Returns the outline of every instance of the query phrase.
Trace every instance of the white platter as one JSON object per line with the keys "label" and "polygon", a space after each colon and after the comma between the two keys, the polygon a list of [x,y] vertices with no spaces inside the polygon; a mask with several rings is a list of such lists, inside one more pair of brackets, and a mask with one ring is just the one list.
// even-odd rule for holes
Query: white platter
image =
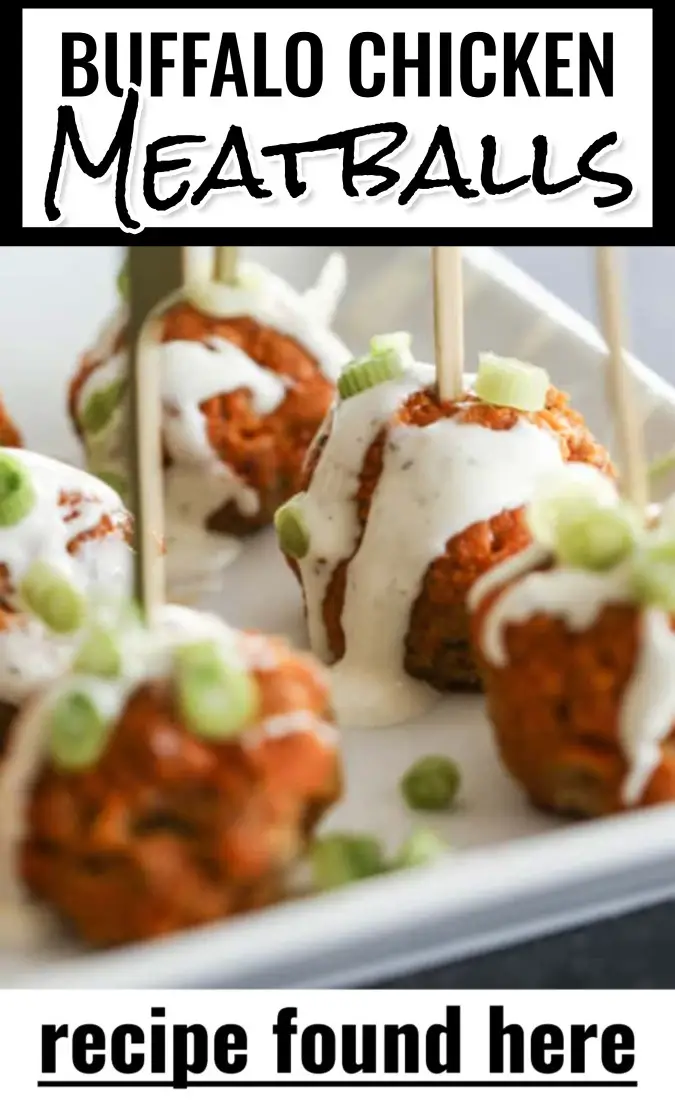
{"label": "white platter", "polygon": [[[48,922],[44,937],[29,948],[0,942],[0,984],[9,985],[116,987],[348,985],[458,957],[675,895],[675,808],[651,810],[600,823],[562,825],[530,808],[497,762],[480,698],[453,696],[416,723],[384,730],[344,731],[347,795],[323,826],[374,830],[392,847],[414,824],[397,791],[398,780],[410,761],[427,752],[445,751],[460,762],[464,783],[461,805],[455,813],[428,821],[452,845],[453,853],[430,869],[376,879],[332,895],[291,903],[144,946],[93,954],[84,952]],[[76,354],[111,300],[110,275],[116,264],[115,250],[31,249],[34,256],[44,251],[39,280],[50,299],[42,330],[26,324],[29,288],[11,286],[15,306],[9,325],[13,370],[6,369],[8,347],[2,350],[0,385],[10,408],[20,418],[31,446],[63,457],[76,456],[63,411],[65,384]],[[490,249],[466,250],[468,364],[484,349],[531,359],[547,367],[557,385],[568,389],[598,435],[610,444],[601,370],[601,345],[594,328]],[[375,331],[407,328],[415,334],[418,357],[431,356],[431,314],[426,253],[422,250],[349,248],[353,282],[338,324],[342,337],[356,349]],[[210,605],[236,624],[288,635],[301,646],[306,642],[297,587],[268,533],[253,539],[224,576],[222,594]],[[653,455],[670,447],[675,434],[675,391],[646,368],[635,365]],[[264,249],[267,262],[299,283],[309,280],[326,249],[301,257],[289,249]],[[59,278],[59,252],[67,262],[68,279]]]}

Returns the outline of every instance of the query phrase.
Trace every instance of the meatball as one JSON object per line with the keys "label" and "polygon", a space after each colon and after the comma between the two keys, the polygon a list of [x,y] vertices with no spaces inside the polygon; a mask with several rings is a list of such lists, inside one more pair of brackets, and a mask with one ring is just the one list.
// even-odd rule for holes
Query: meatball
{"label": "meatball", "polygon": [[[334,397],[336,376],[350,354],[327,326],[327,312],[316,297],[304,297],[268,272],[253,265],[242,265],[242,285],[228,287],[206,284],[193,291],[189,289],[162,314],[159,330],[169,553],[173,528],[211,531],[221,535],[245,535],[269,523],[276,508],[296,491],[305,454]],[[84,441],[91,469],[119,468],[123,454],[124,418],[116,413],[122,399],[126,354],[126,309],[122,309],[82,360],[69,389],[69,408],[76,430]],[[98,398],[99,406],[91,415],[87,405]],[[101,393],[112,394],[107,406]]]}
{"label": "meatball", "polygon": [[[268,524],[278,506],[298,489],[305,455],[332,402],[335,390],[333,380],[323,373],[316,359],[294,339],[248,317],[219,319],[206,317],[188,303],[180,303],[167,312],[163,322],[162,342],[193,341],[207,345],[214,339],[225,341],[284,382],[281,402],[269,411],[256,407],[255,395],[245,386],[215,395],[201,402],[199,409],[205,421],[207,440],[218,460],[228,467],[240,482],[256,494],[255,510],[242,499],[231,499],[214,509],[206,518],[207,529],[223,533],[246,534]],[[167,447],[167,465],[174,461]]]}
{"label": "meatball", "polygon": [[309,456],[300,504],[308,534],[308,551],[291,562],[303,585],[312,648],[328,663],[340,662],[335,672],[340,680],[346,663],[367,665],[379,675],[385,671],[391,689],[406,675],[440,690],[479,688],[480,679],[470,647],[466,596],[479,575],[519,551],[531,541],[523,514],[538,479],[567,462],[587,463],[612,474],[609,456],[593,437],[564,394],[550,386],[543,410],[534,413],[486,404],[469,392],[457,401],[441,402],[434,387],[420,383],[423,365],[417,363],[416,370],[341,401]]}
{"label": "meatball", "polygon": [[[0,471],[17,475],[33,497],[24,514],[13,516],[16,522],[0,525],[0,757],[4,754],[9,726],[19,707],[33,692],[64,672],[74,648],[76,633],[54,631],[40,616],[40,607],[27,604],[23,586],[37,568],[53,569],[62,583],[71,584],[84,597],[126,592],[131,585],[132,559],[132,522],[117,493],[94,477],[51,459],[24,450],[15,452],[0,449]],[[6,505],[7,497],[0,491],[0,512]]]}
{"label": "meatball", "polygon": [[[660,677],[670,678],[675,649],[675,619],[658,610],[644,610],[610,577],[576,573],[568,611],[553,615],[545,606],[546,594],[569,584],[570,577],[545,561],[541,568],[492,587],[479,598],[472,616],[471,633],[486,690],[487,706],[502,761],[536,806],[575,817],[592,817],[675,799],[675,712],[661,716],[668,694]],[[530,614],[509,613],[506,597],[519,597]],[[653,667],[655,645],[661,653],[665,643],[667,660],[658,659],[656,676]],[[544,594],[541,608],[536,602]]]}
{"label": "meatball", "polygon": [[[58,911],[90,944],[109,945],[154,937],[269,904],[284,895],[289,872],[325,810],[338,798],[342,782],[327,687],[315,662],[291,652],[283,642],[256,634],[237,634],[236,647],[255,682],[258,698],[255,713],[227,738],[197,736],[181,711],[173,674],[136,679],[113,718],[101,758],[82,770],[67,770],[48,760],[41,764],[29,793],[19,871],[30,891]],[[38,716],[27,714],[25,724],[47,722],[44,705]],[[195,612],[189,630],[200,629]]]}

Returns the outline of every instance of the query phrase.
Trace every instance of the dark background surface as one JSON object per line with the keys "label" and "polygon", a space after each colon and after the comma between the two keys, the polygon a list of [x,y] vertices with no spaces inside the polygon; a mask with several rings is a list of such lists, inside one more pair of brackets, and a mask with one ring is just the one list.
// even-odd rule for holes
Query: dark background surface
{"label": "dark background surface", "polygon": [[558,989],[573,988],[608,989],[675,988],[675,903],[669,902],[637,913],[601,922],[565,933],[527,942],[521,945],[426,971],[409,974],[380,984],[379,988],[440,989]]}
{"label": "dark background surface", "polygon": [[[667,903],[643,911],[471,959],[382,983],[388,988],[478,988],[495,989],[536,988],[675,988],[675,903]],[[631,349],[643,362],[675,382],[675,247],[634,248],[626,249],[626,288],[630,312]],[[593,316],[594,302],[590,268],[586,249],[513,247],[504,249],[511,259],[589,318]]]}

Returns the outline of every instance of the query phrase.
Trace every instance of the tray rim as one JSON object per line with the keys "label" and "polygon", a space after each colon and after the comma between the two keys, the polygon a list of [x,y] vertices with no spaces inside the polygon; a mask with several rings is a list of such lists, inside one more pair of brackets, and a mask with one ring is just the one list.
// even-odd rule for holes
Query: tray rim
{"label": "tray rim", "polygon": [[[173,988],[221,985],[238,987],[343,986],[452,960],[675,896],[675,805],[636,811],[621,817],[570,826],[541,835],[500,842],[445,858],[431,867],[355,885],[346,891],[279,904],[265,911],[233,918],[151,943],[89,954],[61,962],[36,963],[0,980],[6,988]],[[505,285],[561,327],[599,351],[605,346],[595,326],[500,253],[485,247],[465,248],[466,263],[477,272]],[[634,374],[670,404],[675,404],[675,387],[630,355]]]}

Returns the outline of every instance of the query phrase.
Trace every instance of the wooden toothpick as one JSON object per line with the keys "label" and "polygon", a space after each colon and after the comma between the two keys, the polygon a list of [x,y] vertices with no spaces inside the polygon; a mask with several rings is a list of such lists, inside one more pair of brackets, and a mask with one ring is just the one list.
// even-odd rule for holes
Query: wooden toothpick
{"label": "wooden toothpick", "polygon": [[461,247],[432,247],[435,353],[437,388],[441,400],[456,400],[463,394],[464,341],[462,258]]}
{"label": "wooden toothpick", "polygon": [[161,395],[158,358],[152,349],[156,347],[158,322],[148,317],[159,303],[182,285],[184,276],[182,249],[175,247],[154,247],[132,246],[128,249],[130,314],[129,337],[130,359],[130,395],[131,429],[129,435],[130,485],[135,527],[135,596],[146,620],[151,621],[155,610],[165,602],[164,571],[161,544],[164,533],[164,512],[161,434]]}
{"label": "wooden toothpick", "polygon": [[231,284],[235,282],[236,278],[238,255],[238,248],[233,246],[224,246],[215,248],[215,280],[220,283]]}
{"label": "wooden toothpick", "polygon": [[608,348],[607,371],[607,392],[617,430],[622,493],[643,513],[649,502],[649,483],[643,436],[632,378],[625,356],[625,340],[620,277],[615,249],[599,245],[596,249],[596,271],[601,328]]}

